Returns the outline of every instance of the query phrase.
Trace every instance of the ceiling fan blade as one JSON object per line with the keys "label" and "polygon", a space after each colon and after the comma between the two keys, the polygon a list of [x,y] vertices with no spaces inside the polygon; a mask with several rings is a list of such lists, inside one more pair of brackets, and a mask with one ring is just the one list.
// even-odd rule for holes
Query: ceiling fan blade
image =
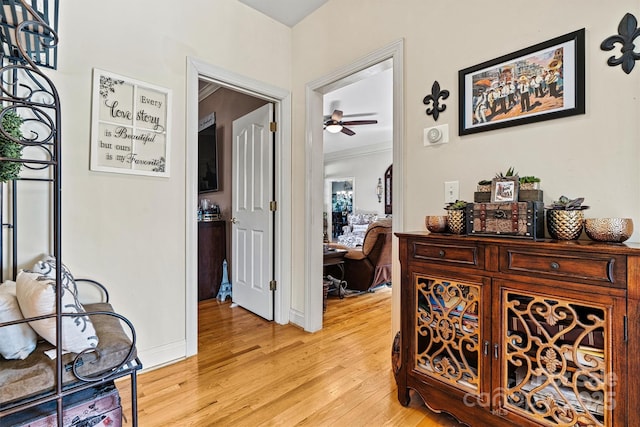
{"label": "ceiling fan blade", "polygon": [[346,118],[357,117],[374,116],[378,114],[379,113],[375,113],[371,112],[373,113],[361,113],[347,114],[343,114],[343,119]]}
{"label": "ceiling fan blade", "polygon": [[354,121],[346,121],[341,123],[345,126],[361,125],[376,124],[379,122],[376,120],[356,120]]}
{"label": "ceiling fan blade", "polygon": [[343,111],[339,110],[334,110],[331,116],[331,119],[339,122],[340,121],[342,120],[343,115]]}
{"label": "ceiling fan blade", "polygon": [[351,136],[355,135],[355,132],[350,129],[347,128],[343,126],[341,132],[349,136]]}
{"label": "ceiling fan blade", "polygon": [[[348,118],[352,118],[370,116],[375,116],[379,114],[377,113],[357,113],[353,114],[343,114],[342,117],[343,119]],[[327,115],[323,115],[323,121],[327,121],[327,120],[331,119],[332,114],[325,114]]]}

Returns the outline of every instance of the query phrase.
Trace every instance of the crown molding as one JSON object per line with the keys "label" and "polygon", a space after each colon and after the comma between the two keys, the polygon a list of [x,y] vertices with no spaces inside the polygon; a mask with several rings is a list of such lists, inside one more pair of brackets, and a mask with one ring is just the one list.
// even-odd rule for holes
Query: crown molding
{"label": "crown molding", "polygon": [[208,82],[206,82],[198,92],[198,101],[201,102],[216,91],[221,88],[221,86],[217,84]]}
{"label": "crown molding", "polygon": [[388,142],[366,145],[361,147],[342,150],[324,154],[324,163],[352,158],[361,157],[361,156],[385,152],[392,152],[393,148],[393,141],[388,141]]}

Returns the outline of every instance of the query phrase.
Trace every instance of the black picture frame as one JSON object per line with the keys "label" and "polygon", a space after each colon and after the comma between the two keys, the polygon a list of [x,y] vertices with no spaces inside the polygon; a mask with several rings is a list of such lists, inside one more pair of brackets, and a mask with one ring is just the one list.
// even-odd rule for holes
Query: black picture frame
{"label": "black picture frame", "polygon": [[392,214],[392,181],[393,177],[392,170],[392,164],[386,170],[384,176],[384,212],[387,216]]}
{"label": "black picture frame", "polygon": [[585,114],[585,28],[578,30],[480,64],[459,71],[459,135],[464,135],[581,114]]}

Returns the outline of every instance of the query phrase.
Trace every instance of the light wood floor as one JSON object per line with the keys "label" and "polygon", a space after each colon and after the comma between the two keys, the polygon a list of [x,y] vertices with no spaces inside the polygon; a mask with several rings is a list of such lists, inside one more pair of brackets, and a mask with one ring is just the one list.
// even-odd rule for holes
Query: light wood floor
{"label": "light wood floor", "polygon": [[[322,331],[311,334],[291,325],[280,325],[265,321],[239,307],[230,308],[230,303],[219,303],[215,299],[201,302],[199,308],[199,354],[183,361],[139,375],[138,380],[139,426],[144,427],[163,426],[250,426],[269,425],[292,426],[459,426],[451,416],[429,412],[418,396],[413,396],[410,407],[403,407],[397,402],[395,382],[391,371],[390,288],[384,288],[375,292],[342,299],[330,297]],[[126,416],[130,413],[130,396],[128,380],[118,383]]]}

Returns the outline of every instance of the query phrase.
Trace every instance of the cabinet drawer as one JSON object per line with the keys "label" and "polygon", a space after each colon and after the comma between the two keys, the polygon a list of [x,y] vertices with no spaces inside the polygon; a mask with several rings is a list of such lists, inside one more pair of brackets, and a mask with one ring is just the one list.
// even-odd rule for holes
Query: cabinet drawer
{"label": "cabinet drawer", "polygon": [[483,253],[480,248],[474,245],[448,244],[434,242],[412,241],[412,258],[416,260],[423,260],[434,261],[440,263],[461,265],[476,268],[484,268],[484,260]]}
{"label": "cabinet drawer", "polygon": [[593,282],[610,286],[622,288],[626,286],[626,257],[617,255],[594,254],[592,253],[584,254],[576,252],[536,252],[504,247],[500,249],[500,271],[507,273],[516,273],[545,276],[550,278],[563,279],[573,281],[577,279],[582,281]]}

